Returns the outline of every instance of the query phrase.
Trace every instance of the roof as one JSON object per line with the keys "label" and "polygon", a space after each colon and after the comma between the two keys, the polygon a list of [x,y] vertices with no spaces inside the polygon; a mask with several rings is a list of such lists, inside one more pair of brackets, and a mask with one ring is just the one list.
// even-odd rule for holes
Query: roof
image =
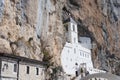
{"label": "roof", "polygon": [[12,54],[0,53],[0,57],[4,57],[14,59],[18,61],[22,61],[28,63],[36,64],[40,64],[44,66],[45,66],[46,63],[43,62],[38,60],[28,58],[19,56]]}
{"label": "roof", "polygon": [[70,22],[76,24],[77,24],[74,19],[70,17],[70,18],[67,19],[63,22],[65,23]]}

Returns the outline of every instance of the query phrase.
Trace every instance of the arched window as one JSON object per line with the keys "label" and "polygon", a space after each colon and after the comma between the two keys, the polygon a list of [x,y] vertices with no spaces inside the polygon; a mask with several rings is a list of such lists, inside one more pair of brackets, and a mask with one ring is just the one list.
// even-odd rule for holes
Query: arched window
{"label": "arched window", "polygon": [[5,72],[3,71],[8,69],[8,64],[6,63],[4,63],[2,70],[3,72]]}

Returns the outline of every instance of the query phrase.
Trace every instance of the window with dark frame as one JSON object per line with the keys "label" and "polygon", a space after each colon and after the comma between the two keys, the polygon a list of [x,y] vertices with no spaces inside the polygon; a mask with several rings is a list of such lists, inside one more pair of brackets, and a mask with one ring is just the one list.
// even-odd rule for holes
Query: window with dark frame
{"label": "window with dark frame", "polygon": [[75,31],[75,25],[73,25],[73,31]]}
{"label": "window with dark frame", "polygon": [[36,68],[36,75],[39,75],[39,68]]}
{"label": "window with dark frame", "polygon": [[8,69],[8,64],[6,63],[4,63],[2,70],[3,72],[5,72],[3,71]]}
{"label": "window with dark frame", "polygon": [[68,24],[63,25],[65,26],[65,30],[68,31]]}
{"label": "window with dark frame", "polygon": [[68,26],[64,27],[66,28],[66,31],[68,31]]}
{"label": "window with dark frame", "polygon": [[17,72],[17,64],[14,64],[14,72]]}
{"label": "window with dark frame", "polygon": [[27,66],[27,70],[26,73],[29,74],[29,66]]}

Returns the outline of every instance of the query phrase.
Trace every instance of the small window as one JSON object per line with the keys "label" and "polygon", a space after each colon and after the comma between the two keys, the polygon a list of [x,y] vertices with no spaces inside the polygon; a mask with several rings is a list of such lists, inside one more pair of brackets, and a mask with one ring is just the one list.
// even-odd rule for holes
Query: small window
{"label": "small window", "polygon": [[67,25],[63,25],[65,26],[65,30],[68,31],[68,24],[65,24]]}
{"label": "small window", "polygon": [[69,54],[69,49],[68,52]]}
{"label": "small window", "polygon": [[75,31],[75,25],[73,25],[73,31]]}
{"label": "small window", "polygon": [[97,80],[97,78],[94,79]]}
{"label": "small window", "polygon": [[76,53],[76,49],[74,47],[74,53]]}
{"label": "small window", "polygon": [[39,68],[36,68],[36,75],[39,75]]}
{"label": "small window", "polygon": [[8,64],[4,63],[2,70],[3,72],[5,72],[3,71],[8,69]]}
{"label": "small window", "polygon": [[64,66],[67,68],[67,65]]}
{"label": "small window", "polygon": [[74,38],[74,44],[76,42],[76,38]]}
{"label": "small window", "polygon": [[68,57],[65,59],[68,60]]}
{"label": "small window", "polygon": [[85,53],[85,57],[88,57],[86,55]]}
{"label": "small window", "polygon": [[45,3],[47,3],[47,0],[45,0]]}
{"label": "small window", "polygon": [[83,53],[83,58],[84,56],[84,51]]}
{"label": "small window", "polygon": [[29,74],[29,66],[27,66],[27,72],[25,73]]}
{"label": "small window", "polygon": [[82,56],[82,52],[80,50],[80,56]]}
{"label": "small window", "polygon": [[17,64],[14,64],[14,72],[17,72]]}
{"label": "small window", "polygon": [[68,31],[68,26],[66,26],[66,31]]}
{"label": "small window", "polygon": [[72,61],[72,59],[69,60]]}

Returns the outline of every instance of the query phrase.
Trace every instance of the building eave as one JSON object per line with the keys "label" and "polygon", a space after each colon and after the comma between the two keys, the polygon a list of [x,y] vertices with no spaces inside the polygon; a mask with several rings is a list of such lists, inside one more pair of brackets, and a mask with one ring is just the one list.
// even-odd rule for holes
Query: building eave
{"label": "building eave", "polygon": [[22,62],[34,64],[41,65],[45,67],[46,63],[38,60],[28,58],[20,56],[16,56],[18,55],[4,53],[0,53],[0,57],[10,58],[17,61]]}

